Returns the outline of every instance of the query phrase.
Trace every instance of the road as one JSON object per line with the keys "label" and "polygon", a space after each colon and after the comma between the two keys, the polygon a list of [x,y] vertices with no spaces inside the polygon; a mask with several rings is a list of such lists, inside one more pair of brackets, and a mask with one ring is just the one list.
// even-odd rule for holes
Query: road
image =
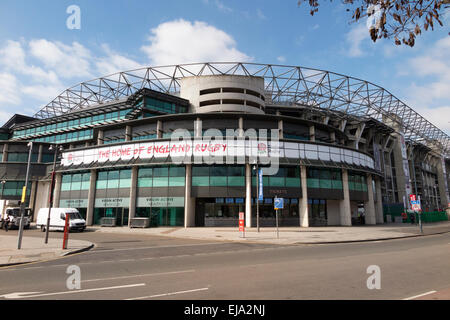
{"label": "road", "polygon": [[[423,237],[385,241],[341,244],[284,246],[265,244],[188,240],[154,236],[92,232],[70,234],[72,238],[87,240],[96,243],[96,247],[89,251],[55,260],[0,269],[0,299],[12,300],[33,299],[65,300],[126,299],[142,300],[147,299],[219,300],[264,299],[272,300],[335,299],[393,299],[420,298],[435,295],[442,299],[449,299],[450,277],[450,233]],[[66,273],[69,266],[79,266],[81,284],[79,289],[69,290],[66,281],[74,274]],[[367,283],[372,274],[367,272],[368,266],[379,266],[380,289],[368,289]],[[44,237],[37,231],[29,230],[27,236]],[[51,237],[62,237],[57,233],[52,233]]]}

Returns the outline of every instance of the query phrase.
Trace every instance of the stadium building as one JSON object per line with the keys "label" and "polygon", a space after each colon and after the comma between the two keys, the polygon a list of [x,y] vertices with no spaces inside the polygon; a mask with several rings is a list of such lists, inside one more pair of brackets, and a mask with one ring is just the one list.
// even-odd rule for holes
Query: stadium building
{"label": "stadium building", "polygon": [[[118,226],[129,226],[139,218],[148,218],[152,226],[237,226],[239,212],[245,212],[246,227],[256,226],[257,211],[261,226],[275,226],[274,198],[284,198],[284,208],[279,211],[280,226],[372,225],[395,221],[410,204],[410,194],[420,196],[424,219],[431,221],[446,219],[449,201],[450,137],[384,89],[369,82],[332,72],[300,67],[246,63],[203,63],[145,68],[124,72],[81,83],[66,90],[33,116],[14,115],[0,130],[0,208],[19,205],[24,184],[29,152],[31,147],[31,166],[26,201],[36,214],[40,207],[48,207],[50,189],[54,190],[54,207],[76,207],[91,226],[112,223]],[[51,179],[56,155],[54,187]]]}

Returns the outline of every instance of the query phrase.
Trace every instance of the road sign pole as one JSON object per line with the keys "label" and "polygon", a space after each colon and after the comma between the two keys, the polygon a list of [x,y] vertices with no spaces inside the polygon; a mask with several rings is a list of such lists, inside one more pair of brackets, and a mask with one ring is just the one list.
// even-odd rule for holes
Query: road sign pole
{"label": "road sign pole", "polygon": [[418,214],[419,221],[419,225],[421,234],[423,234],[423,230],[421,217],[422,213],[421,207],[420,196],[418,196],[418,199],[420,207]]}

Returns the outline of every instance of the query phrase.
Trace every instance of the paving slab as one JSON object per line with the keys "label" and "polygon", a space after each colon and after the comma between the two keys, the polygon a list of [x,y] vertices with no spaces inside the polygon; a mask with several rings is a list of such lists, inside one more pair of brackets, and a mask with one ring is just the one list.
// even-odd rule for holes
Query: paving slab
{"label": "paving slab", "polygon": [[62,239],[49,238],[47,244],[44,243],[44,237],[23,237],[22,240],[21,250],[17,249],[18,243],[18,239],[17,235],[0,235],[0,267],[19,264],[49,260],[90,249],[94,246],[90,241],[69,239],[67,249],[63,250],[62,247]]}
{"label": "paving slab", "polygon": [[315,244],[338,243],[353,242],[376,241],[412,237],[416,237],[450,232],[450,221],[425,224],[423,226],[423,233],[420,232],[419,226],[415,225],[399,223],[368,226],[334,227],[312,227],[308,228],[294,227],[280,227],[277,235],[277,229],[273,227],[268,227],[260,228],[259,232],[254,228],[246,228],[245,233],[245,237],[241,237],[238,227],[227,227],[229,228],[211,227],[185,228],[181,227],[136,228],[120,227],[92,227],[96,232],[142,234],[153,235],[192,239],[209,240],[267,243],[278,244]]}

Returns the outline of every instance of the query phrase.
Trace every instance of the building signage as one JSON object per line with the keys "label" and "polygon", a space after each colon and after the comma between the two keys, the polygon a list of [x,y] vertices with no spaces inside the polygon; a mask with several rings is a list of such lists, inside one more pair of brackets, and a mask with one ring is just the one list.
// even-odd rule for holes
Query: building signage
{"label": "building signage", "polygon": [[138,197],[137,200],[137,207],[184,207],[184,197]]}
{"label": "building signage", "polygon": [[272,164],[280,158],[307,159],[340,162],[367,167],[373,169],[375,168],[374,160],[369,156],[360,152],[334,146],[326,146],[302,143],[270,141],[245,140],[228,140],[220,142],[220,140],[212,140],[208,142],[193,140],[186,141],[172,141],[137,143],[128,143],[112,146],[104,146],[75,151],[64,152],[61,164],[66,167],[74,165],[89,164],[96,162],[100,163],[122,161],[129,161],[133,159],[150,159],[164,160],[170,157],[172,162],[177,164],[188,163],[210,164],[215,163],[224,163],[224,158],[227,164],[245,164],[247,158],[259,159],[258,164]]}
{"label": "building signage", "polygon": [[100,208],[123,207],[128,208],[130,203],[129,198],[97,198],[95,201],[95,206],[96,208]]}
{"label": "building signage", "polygon": [[65,208],[87,208],[88,206],[88,200],[86,199],[61,199],[59,205],[60,207]]}

